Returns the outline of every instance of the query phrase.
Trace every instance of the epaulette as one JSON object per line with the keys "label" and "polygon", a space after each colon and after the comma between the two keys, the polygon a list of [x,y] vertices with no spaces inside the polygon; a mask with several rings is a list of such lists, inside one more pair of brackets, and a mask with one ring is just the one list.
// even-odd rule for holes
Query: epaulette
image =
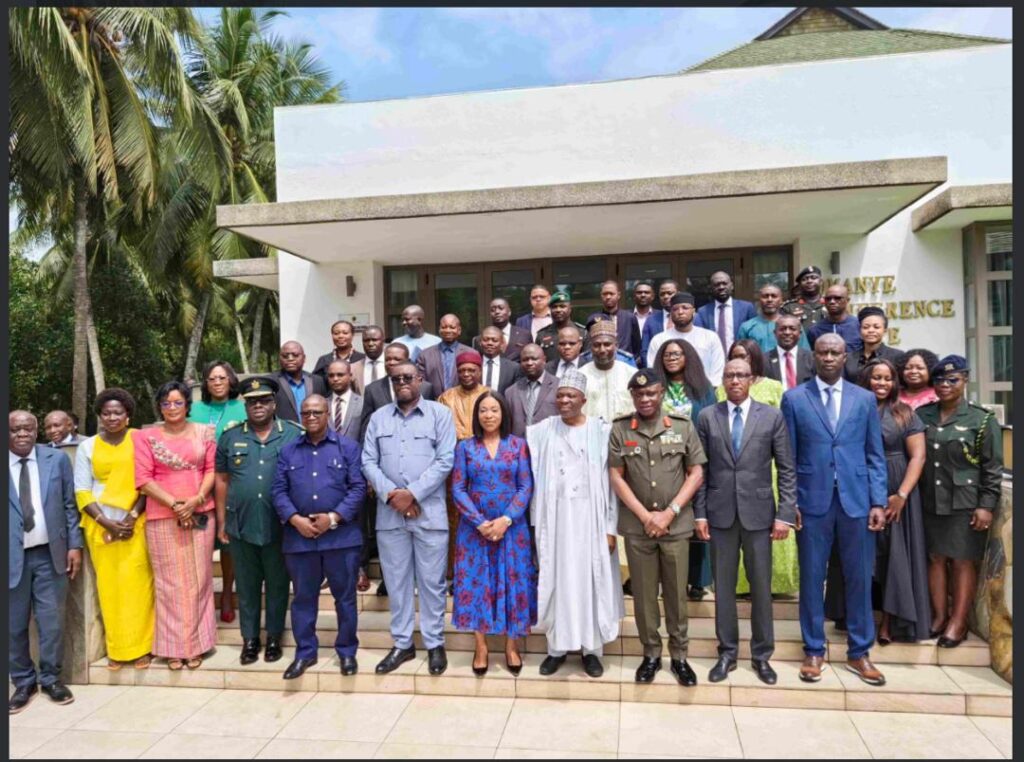
{"label": "epaulette", "polygon": [[666,419],[673,418],[678,420],[691,421],[691,417],[684,413],[676,412],[670,412],[665,414]]}
{"label": "epaulette", "polygon": [[242,421],[233,420],[226,424],[222,432],[222,433],[230,430],[236,427],[242,423]]}

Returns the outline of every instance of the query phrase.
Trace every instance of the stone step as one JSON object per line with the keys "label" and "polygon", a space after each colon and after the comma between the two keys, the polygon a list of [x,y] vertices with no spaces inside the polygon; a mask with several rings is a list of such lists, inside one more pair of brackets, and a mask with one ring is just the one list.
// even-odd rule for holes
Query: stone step
{"label": "stone step", "polygon": [[[990,655],[988,644],[972,636],[955,649],[938,648],[935,640],[912,643],[894,643],[885,647],[877,646],[871,650],[871,659],[880,664],[989,667]],[[390,632],[390,613],[385,611],[364,611],[359,614],[358,634],[361,648],[388,650],[393,644]],[[799,621],[781,620],[775,623],[775,658],[786,661],[801,661],[804,657]],[[717,642],[713,618],[699,617],[689,620],[689,655],[702,658],[716,658]],[[628,615],[622,622],[619,639],[605,646],[605,653],[611,655],[640,656],[643,652],[634,617]],[[451,623],[451,614],[445,617],[446,648],[454,652],[474,650],[473,633],[455,630]],[[318,612],[317,635],[321,644],[332,644],[337,634],[337,616],[333,610]],[[846,657],[846,636],[828,622],[826,629],[829,659],[843,661]],[[218,617],[217,644],[240,645],[242,640],[237,621],[230,623],[221,622]],[[542,628],[536,628],[526,639],[525,652],[546,654],[546,643]],[[749,659],[750,621],[742,618],[739,622],[740,638],[740,659]],[[499,636],[488,636],[489,647],[496,652],[502,652],[504,639]],[[290,630],[290,612],[287,616],[283,644],[291,646],[296,645]],[[668,653],[665,627],[663,622],[661,630],[665,652]],[[416,646],[422,648],[422,640],[418,631],[413,635]]]}
{"label": "stone step", "polygon": [[556,675],[545,677],[537,672],[543,654],[526,653],[522,673],[516,678],[506,668],[501,650],[492,651],[489,674],[479,679],[471,671],[472,654],[468,651],[449,650],[449,668],[443,676],[428,675],[425,650],[390,675],[375,675],[373,668],[387,650],[363,646],[359,651],[360,673],[343,678],[333,649],[320,649],[319,662],[298,680],[284,681],[281,675],[294,656],[293,648],[286,648],[283,659],[270,665],[262,661],[243,667],[238,663],[239,645],[219,645],[198,670],[171,672],[163,660],[155,660],[149,670],[136,670],[126,666],[116,673],[107,670],[103,659],[90,666],[90,683],[123,684],[285,691],[358,692],[538,698],[819,709],[1012,716],[1012,688],[988,668],[923,664],[891,664],[883,667],[888,681],[884,687],[868,686],[846,670],[841,661],[829,665],[819,683],[805,684],[797,678],[799,662],[780,658],[772,662],[780,678],[776,686],[761,684],[745,659],[722,683],[710,684],[706,676],[715,660],[696,656],[688,660],[698,676],[698,685],[689,689],[679,686],[669,672],[667,660],[651,685],[636,684],[633,675],[639,657],[608,654],[604,658],[605,674],[595,680],[584,675],[578,656],[571,655]]}

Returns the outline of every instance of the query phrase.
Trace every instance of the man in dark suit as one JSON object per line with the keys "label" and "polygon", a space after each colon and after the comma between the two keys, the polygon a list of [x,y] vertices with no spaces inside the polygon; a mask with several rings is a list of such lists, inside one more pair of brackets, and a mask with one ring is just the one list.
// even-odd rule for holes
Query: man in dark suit
{"label": "man in dark suit", "polygon": [[336,434],[328,426],[328,404],[323,396],[313,393],[302,402],[301,411],[306,430],[305,435],[287,444],[281,451],[272,490],[274,507],[284,527],[282,549],[295,592],[291,608],[291,624],[296,644],[295,658],[283,674],[285,680],[298,678],[311,666],[317,663],[318,642],[315,632],[322,579],[326,578],[335,601],[338,629],[335,645],[343,676],[354,675],[358,668],[355,656],[358,644],[356,583],[363,539],[358,517],[366,493],[366,483],[361,470],[360,446],[350,439]]}
{"label": "man in dark suit", "polygon": [[353,376],[352,385],[359,392],[362,388],[362,368],[355,365],[365,359],[365,355],[355,350],[353,344],[355,329],[353,324],[346,320],[339,320],[331,325],[331,335],[334,346],[333,350],[319,357],[312,372],[315,375],[320,375],[326,381],[326,369],[328,364],[335,360],[344,360],[350,363]]}
{"label": "man in dark suit", "polygon": [[480,337],[480,347],[483,363],[481,380],[485,386],[504,395],[505,391],[521,376],[521,371],[518,363],[514,362],[501,354],[503,339],[500,329],[494,326],[488,326],[483,331]]}
{"label": "man in dark suit", "polygon": [[530,296],[531,312],[521,316],[515,321],[515,325],[530,332],[532,340],[536,340],[537,332],[542,328],[552,322],[549,306],[551,294],[547,287],[542,284],[536,284],[531,287]]}
{"label": "man in dark suit", "polygon": [[875,533],[885,529],[885,508],[888,502],[887,470],[876,400],[872,393],[842,379],[847,347],[839,334],[824,334],[814,343],[816,377],[783,395],[782,406],[797,468],[797,541],[800,572],[799,613],[806,657],[798,675],[806,683],[821,680],[826,645],[824,627],[824,588],[829,557],[835,539],[846,585],[845,596],[848,632],[847,669],[870,685],[884,685],[885,677],[868,659],[875,632],[871,591],[875,549]]}
{"label": "man in dark suit", "polygon": [[600,294],[603,311],[592,313],[588,318],[588,325],[596,318],[603,318],[615,322],[619,349],[632,356],[635,362],[642,362],[639,358],[642,347],[640,327],[634,314],[620,309],[621,290],[617,281],[609,280],[602,284]]}
{"label": "man in dark suit", "polygon": [[44,417],[44,432],[50,447],[56,448],[61,447],[76,446],[87,439],[76,433],[73,421],[70,415],[62,410],[53,410]]}
{"label": "man in dark suit", "polygon": [[[499,297],[491,300],[489,311],[492,325],[498,328],[501,333],[504,344],[503,355],[514,362],[518,362],[522,348],[532,342],[530,330],[510,323],[511,315],[511,309],[507,301]],[[481,351],[480,336],[476,336],[471,342],[474,349]]]}
{"label": "man in dark suit", "polygon": [[343,360],[334,360],[325,369],[328,388],[329,426],[337,434],[348,437],[359,443],[361,438],[361,429],[363,397],[353,390],[353,378],[350,364]]}
{"label": "man in dark suit", "polygon": [[715,332],[718,336],[726,356],[742,324],[758,314],[752,302],[733,298],[734,285],[731,276],[722,270],[711,274],[710,284],[713,300],[698,309],[695,321],[696,325]]}
{"label": "man in dark suit", "polygon": [[581,355],[584,345],[584,338],[575,325],[570,325],[559,330],[557,338],[557,358],[548,362],[546,366],[547,372],[559,378],[568,366],[578,370],[582,364]]}
{"label": "man in dark suit", "polygon": [[[395,342],[388,345],[384,350],[385,364],[385,377],[367,386],[364,391],[360,427],[360,432],[365,432],[370,416],[378,409],[395,401],[394,391],[390,379],[391,369],[397,364],[409,361],[409,349],[407,345]],[[423,382],[420,386],[421,395],[424,399],[433,400],[437,398],[430,384]]]}
{"label": "man in dark suit", "polygon": [[525,437],[526,428],[542,420],[559,414],[555,401],[558,387],[558,380],[553,374],[546,371],[543,350],[536,344],[529,344],[523,348],[520,357],[520,366],[522,374],[514,384],[508,388],[505,394],[512,419],[512,433],[520,437]]}
{"label": "man in dark suit", "polygon": [[671,299],[679,290],[678,283],[673,280],[666,280],[659,285],[658,294],[660,308],[652,312],[645,322],[641,332],[642,356],[645,366],[650,343],[654,336],[672,325],[671,318]]}
{"label": "man in dark suit", "polygon": [[796,315],[779,314],[775,322],[775,335],[777,343],[776,349],[766,354],[766,364],[765,371],[767,376],[781,382],[785,392],[803,383],[815,376],[814,354],[799,347],[799,343],[802,332],[801,321]]}
{"label": "man in dark suit", "polygon": [[416,365],[423,379],[430,384],[434,392],[438,395],[458,384],[455,359],[460,353],[472,349],[458,340],[462,330],[460,318],[453,314],[446,314],[440,319],[439,326],[440,343],[423,350],[416,361]]}
{"label": "man in dark suit", "polygon": [[299,413],[303,399],[312,394],[326,395],[326,385],[322,376],[311,374],[303,370],[306,359],[302,345],[296,341],[288,341],[283,344],[280,351],[280,371],[274,378],[278,383],[279,389],[276,396],[277,414],[279,418],[299,423]]}
{"label": "man in dark suit", "polygon": [[[23,710],[40,689],[57,704],[71,703],[75,698],[61,680],[65,602],[69,580],[73,580],[81,567],[83,539],[79,525],[81,518],[76,504],[72,466],[66,454],[36,443],[39,423],[31,413],[18,410],[9,413],[9,674],[15,690],[9,699],[9,714],[15,714]],[[29,619],[34,617],[39,637],[39,674],[30,656]]]}
{"label": "man in dark suit", "polygon": [[[772,598],[772,541],[785,540],[796,520],[794,463],[783,416],[778,409],[752,400],[748,394],[753,378],[749,364],[744,360],[727,361],[723,378],[727,400],[702,410],[697,422],[697,432],[708,460],[705,466],[705,476],[695,503],[696,536],[711,543],[711,555],[716,594],[715,619],[719,658],[709,674],[710,682],[721,682],[737,665],[739,631],[736,604],[737,571],[742,547],[745,570],[751,587],[752,611],[751,665],[760,680],[771,686],[778,681],[769,661],[774,650]],[[779,503],[777,509],[772,488],[772,464],[774,460],[778,474]]]}

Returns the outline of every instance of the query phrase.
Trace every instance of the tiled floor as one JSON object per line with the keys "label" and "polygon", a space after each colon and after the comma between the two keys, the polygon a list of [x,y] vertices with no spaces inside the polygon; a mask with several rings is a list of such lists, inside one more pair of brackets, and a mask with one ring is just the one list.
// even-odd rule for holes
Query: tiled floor
{"label": "tiled floor", "polygon": [[[9,718],[11,758],[295,758],[496,758],[857,758],[1012,758],[1011,718],[717,706],[696,706],[534,698],[487,698],[420,695],[357,694],[94,685],[74,687],[76,703],[58,707],[39,694],[25,712]],[[975,679],[966,672],[960,679]]]}

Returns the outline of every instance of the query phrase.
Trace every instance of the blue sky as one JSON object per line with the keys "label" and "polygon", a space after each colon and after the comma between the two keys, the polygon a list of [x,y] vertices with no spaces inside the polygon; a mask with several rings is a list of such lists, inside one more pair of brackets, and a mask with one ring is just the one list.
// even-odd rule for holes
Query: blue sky
{"label": "blue sky", "polygon": [[[337,78],[345,81],[345,96],[350,102],[513,87],[542,86],[671,73],[753,39],[788,12],[781,8],[290,8],[287,17],[276,19],[272,29],[286,39],[309,41]],[[1010,8],[968,8],[871,8],[864,11],[889,27],[913,28],[1010,38],[1013,32]],[[209,21],[216,16],[216,9],[202,9],[200,15]]]}

